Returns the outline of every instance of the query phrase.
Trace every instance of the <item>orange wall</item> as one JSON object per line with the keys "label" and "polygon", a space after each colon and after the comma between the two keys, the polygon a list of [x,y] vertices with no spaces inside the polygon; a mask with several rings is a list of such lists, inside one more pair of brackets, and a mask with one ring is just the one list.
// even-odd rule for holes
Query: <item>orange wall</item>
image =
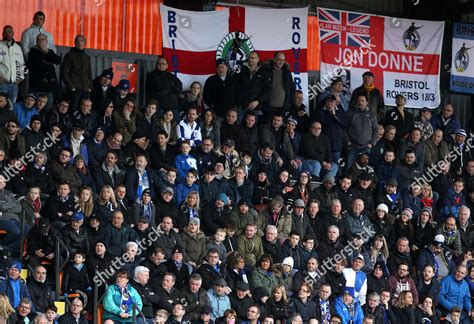
{"label": "orange wall", "polygon": [[[33,13],[41,9],[46,15],[45,28],[52,33],[55,40],[55,44],[65,46],[73,46],[74,37],[83,30],[87,40],[87,47],[97,49],[148,54],[161,54],[162,47],[161,24],[159,5],[163,0],[30,0],[0,0],[0,6],[2,13],[0,17],[0,26],[12,25],[15,31],[15,40],[20,41],[22,31],[31,25]],[[121,37],[124,31],[126,37]]]}

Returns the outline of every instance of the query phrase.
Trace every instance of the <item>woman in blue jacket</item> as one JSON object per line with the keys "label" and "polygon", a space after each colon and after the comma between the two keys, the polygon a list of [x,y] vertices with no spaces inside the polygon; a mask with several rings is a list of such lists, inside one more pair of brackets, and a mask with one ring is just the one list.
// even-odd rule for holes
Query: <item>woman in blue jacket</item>
{"label": "woman in blue jacket", "polygon": [[135,315],[142,311],[141,310],[143,305],[139,294],[129,283],[129,277],[128,273],[124,271],[119,271],[117,275],[115,284],[108,287],[104,299],[104,308],[105,312],[103,316],[104,320],[109,319],[113,320],[116,323],[131,323],[132,319],[134,306],[136,307]]}

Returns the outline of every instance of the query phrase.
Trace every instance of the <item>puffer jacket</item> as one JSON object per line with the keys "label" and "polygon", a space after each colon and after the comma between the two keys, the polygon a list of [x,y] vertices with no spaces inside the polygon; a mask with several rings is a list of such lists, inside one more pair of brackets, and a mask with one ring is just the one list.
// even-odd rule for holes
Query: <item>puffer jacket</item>
{"label": "puffer jacket", "polygon": [[189,261],[193,262],[197,265],[201,263],[206,254],[206,236],[201,230],[194,234],[189,232],[188,228],[184,228],[184,229],[181,233],[181,238],[184,250],[185,250],[185,259],[184,257],[185,262],[189,262]]}

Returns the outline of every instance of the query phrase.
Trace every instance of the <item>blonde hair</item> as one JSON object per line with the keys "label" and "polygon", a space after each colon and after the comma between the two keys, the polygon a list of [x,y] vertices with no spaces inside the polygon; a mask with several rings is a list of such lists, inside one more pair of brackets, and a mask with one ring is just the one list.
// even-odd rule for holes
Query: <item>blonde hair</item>
{"label": "blonde hair", "polygon": [[422,187],[422,189],[428,189],[429,191],[429,196],[426,198],[433,199],[433,192],[432,188],[430,184],[424,184]]}
{"label": "blonde hair", "polygon": [[111,197],[110,196],[110,201],[115,209],[116,207],[117,209],[118,205],[115,196],[115,195],[114,191],[110,185],[105,185],[101,190],[98,199],[99,204],[103,205],[109,202],[104,199],[103,198],[103,194],[107,189],[110,193]]}
{"label": "blonde hair", "polygon": [[8,298],[5,294],[0,294],[0,318],[7,319],[9,318],[11,314],[15,313],[15,310],[11,305]]}
{"label": "blonde hair", "polygon": [[275,300],[274,299],[273,295],[276,290],[279,290],[281,292],[282,296],[282,301],[286,304],[288,300],[288,299],[285,287],[282,285],[280,285],[273,288],[272,293],[270,297],[271,300]]}
{"label": "blonde hair", "polygon": [[[83,187],[80,191],[78,198],[78,203],[80,211],[81,210],[85,217],[90,217],[92,214],[94,209],[94,205],[93,194],[92,189],[89,187]],[[90,196],[89,200],[84,202],[81,198],[81,193],[84,191],[89,191],[90,195]]]}
{"label": "blonde hair", "polygon": [[191,193],[190,191],[186,197],[185,202],[188,203],[188,199],[192,196],[195,195],[196,197],[196,206],[192,208],[199,210],[200,203],[200,199],[199,194],[197,191],[191,191]]}
{"label": "blonde hair", "polygon": [[407,307],[410,305],[405,304],[405,300],[408,294],[412,294],[411,291],[405,291],[401,292],[395,304],[395,307],[402,309]]}

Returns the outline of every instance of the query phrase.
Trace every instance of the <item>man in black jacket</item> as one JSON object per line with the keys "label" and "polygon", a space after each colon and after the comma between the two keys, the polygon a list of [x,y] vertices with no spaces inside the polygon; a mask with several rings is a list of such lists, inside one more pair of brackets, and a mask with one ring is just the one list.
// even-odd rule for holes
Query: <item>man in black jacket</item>
{"label": "man in black jacket", "polygon": [[27,286],[31,296],[32,301],[34,305],[35,311],[41,313],[45,313],[47,306],[54,303],[54,296],[48,283],[46,283],[46,268],[40,265],[34,268],[33,275],[27,282]]}
{"label": "man in black jacket", "polygon": [[181,292],[187,303],[186,313],[183,320],[195,322],[199,320],[201,313],[201,308],[205,306],[210,304],[208,296],[206,290],[202,288],[203,278],[198,274],[193,274],[190,279],[188,284]]}
{"label": "man in black jacket", "polygon": [[171,256],[169,260],[165,262],[165,266],[167,267],[167,271],[175,275],[176,279],[175,286],[178,290],[184,288],[187,284],[190,278],[193,271],[192,266],[184,262],[184,250],[182,246],[176,246],[173,250]]}
{"label": "man in black jacket", "polygon": [[150,99],[154,99],[159,102],[161,107],[171,108],[174,112],[178,110],[178,98],[182,91],[182,83],[174,74],[167,71],[168,65],[166,58],[160,56],[157,61],[155,70],[154,70],[147,75],[146,86],[146,95],[147,103]]}
{"label": "man in black jacket", "polygon": [[205,83],[203,93],[204,101],[206,105],[214,109],[216,115],[222,118],[224,117],[227,110],[232,107],[236,106],[237,85],[234,78],[227,74],[228,70],[228,67],[224,59],[218,59],[216,62],[216,73],[208,78]]}
{"label": "man in black jacket", "polygon": [[324,282],[321,286],[318,296],[313,299],[316,305],[315,311],[316,313],[316,319],[321,323],[329,323],[329,318],[330,320],[331,315],[336,314],[335,308],[334,299],[330,299],[331,294],[332,292],[330,284]]}
{"label": "man in black jacket", "polygon": [[149,269],[143,266],[139,266],[135,268],[134,277],[130,282],[131,286],[136,289],[140,296],[143,304],[141,311],[145,318],[149,321],[153,321],[154,315],[154,309],[159,307],[160,302],[160,298],[150,287],[149,281],[150,277],[149,273]]}
{"label": "man in black jacket", "polygon": [[83,316],[82,317],[82,312],[84,308],[84,304],[81,298],[77,297],[78,298],[73,299],[71,303],[71,305],[68,312],[58,318],[58,324],[88,324],[88,323],[87,319]]}
{"label": "man in black jacket", "polygon": [[299,154],[305,159],[303,163],[303,168],[310,171],[312,176],[317,179],[323,174],[328,173],[335,178],[337,174],[338,168],[337,164],[332,163],[332,156],[330,143],[328,137],[322,133],[322,126],[320,122],[313,122],[310,129],[310,132],[304,135],[301,141],[300,146]]}
{"label": "man in black jacket", "polygon": [[215,249],[212,248],[208,250],[205,260],[204,259],[202,264],[201,264],[195,272],[200,275],[202,279],[202,288],[206,290],[206,291],[212,288],[213,284],[219,279],[224,279],[225,275],[225,264],[219,260],[219,252]]}
{"label": "man in black jacket", "polygon": [[125,172],[123,169],[119,168],[117,164],[118,158],[116,152],[110,151],[106,154],[104,162],[100,166],[96,168],[93,172],[94,181],[98,190],[101,190],[105,185],[109,185],[113,188],[122,183],[124,178]]}
{"label": "man in black jacket", "polygon": [[78,251],[86,252],[90,250],[90,247],[86,228],[82,226],[84,219],[84,214],[80,212],[76,212],[71,218],[70,223],[61,229],[61,235],[64,243],[67,247],[71,258],[72,258],[75,252]]}

